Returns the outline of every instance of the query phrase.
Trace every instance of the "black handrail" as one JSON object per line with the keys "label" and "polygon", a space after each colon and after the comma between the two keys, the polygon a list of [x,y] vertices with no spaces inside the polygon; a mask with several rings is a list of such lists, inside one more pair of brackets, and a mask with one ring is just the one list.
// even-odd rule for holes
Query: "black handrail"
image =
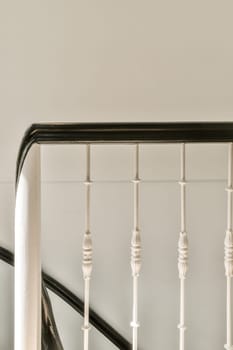
{"label": "black handrail", "polygon": [[[42,277],[45,287],[51,291],[58,296],[71,307],[83,317],[84,311],[84,305],[83,301],[62,284],[48,274],[42,271]],[[131,349],[131,344],[119,333],[112,327],[92,309],[90,309],[90,323],[111,342],[115,345],[120,349],[125,350]],[[14,254],[7,249],[0,246],[0,259],[14,267]],[[52,309],[49,313],[52,314]],[[49,350],[51,349],[49,346]]]}
{"label": "black handrail", "polygon": [[233,123],[229,122],[192,122],[190,123],[97,123],[62,123],[32,124],[26,132],[21,143],[18,155],[16,171],[16,184],[22,168],[24,160],[30,148],[34,143],[43,144],[52,144],[93,143],[133,143],[137,142],[142,143],[173,143],[188,142],[192,143],[201,142],[229,142],[233,141]]}

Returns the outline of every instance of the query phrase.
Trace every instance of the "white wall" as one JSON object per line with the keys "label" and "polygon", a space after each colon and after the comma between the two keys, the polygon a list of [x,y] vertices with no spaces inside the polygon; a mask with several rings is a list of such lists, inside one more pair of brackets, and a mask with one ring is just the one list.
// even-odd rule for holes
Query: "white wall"
{"label": "white wall", "polygon": [[[117,1],[15,1],[0,2],[0,210],[0,243],[7,247],[13,248],[13,221],[15,161],[20,140],[26,127],[34,121],[179,121],[186,120],[233,121],[233,42],[232,1],[206,1]],[[224,191],[226,175],[226,146],[188,146],[188,176],[191,181],[188,206],[190,243],[192,244],[189,290],[189,319],[188,344],[190,349],[200,347],[214,349],[224,344],[224,304],[223,239],[225,227],[226,195]],[[178,195],[178,148],[145,146],[142,153],[142,179],[149,181],[142,185],[142,214],[144,257],[141,287],[141,348],[161,347],[168,348],[177,343],[177,300],[176,241],[179,230]],[[129,242],[132,225],[132,189],[128,181],[132,175],[132,150],[129,146],[117,148],[96,146],[93,152],[93,177],[106,182],[93,185],[93,231],[96,248],[96,266],[93,280],[92,305],[125,335],[129,335],[128,325],[130,318]],[[80,244],[83,231],[83,186],[79,183],[84,177],[84,155],[82,147],[43,147],[43,260],[45,268],[81,295]],[[0,348],[12,349],[12,271],[1,263],[1,279]],[[72,350],[79,344],[80,320],[54,299],[60,327],[67,327],[63,333],[67,349]],[[170,337],[163,337],[166,326],[169,330]],[[210,245],[208,256],[204,257],[204,250]],[[108,239],[107,248],[100,244]],[[102,293],[102,285],[106,285],[106,292]],[[103,254],[108,263],[102,264]],[[153,258],[151,248],[156,247]],[[121,251],[121,264],[117,265]],[[58,248],[52,250],[55,241]]]}

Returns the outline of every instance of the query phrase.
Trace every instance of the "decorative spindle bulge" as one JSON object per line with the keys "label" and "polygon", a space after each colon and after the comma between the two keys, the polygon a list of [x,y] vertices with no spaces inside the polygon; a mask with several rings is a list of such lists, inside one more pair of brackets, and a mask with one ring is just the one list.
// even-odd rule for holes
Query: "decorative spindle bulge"
{"label": "decorative spindle bulge", "polygon": [[180,235],[178,243],[178,264],[179,278],[181,279],[185,279],[188,268],[188,242],[187,233],[185,232],[181,232]]}
{"label": "decorative spindle bulge", "polygon": [[91,277],[92,267],[92,240],[90,231],[87,231],[84,236],[83,243],[83,267],[82,265],[83,275],[84,279],[88,279]]}
{"label": "decorative spindle bulge", "polygon": [[225,257],[224,261],[225,265],[225,275],[228,277],[232,277],[233,275],[233,233],[231,230],[227,230],[226,233],[224,244],[225,252]]}
{"label": "decorative spindle bulge", "polygon": [[140,230],[134,230],[133,233],[131,243],[131,261],[132,275],[136,277],[137,276],[138,278],[141,267],[141,241]]}

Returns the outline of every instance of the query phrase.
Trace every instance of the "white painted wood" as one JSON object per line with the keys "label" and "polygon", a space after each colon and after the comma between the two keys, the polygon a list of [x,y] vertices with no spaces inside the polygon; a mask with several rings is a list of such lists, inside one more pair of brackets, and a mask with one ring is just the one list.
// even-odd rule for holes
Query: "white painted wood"
{"label": "white painted wood", "polygon": [[85,228],[85,232],[83,242],[83,264],[82,266],[84,282],[84,323],[82,328],[84,333],[83,346],[84,350],[88,350],[89,346],[89,332],[90,328],[89,319],[89,309],[90,287],[90,281],[92,270],[92,241],[90,229],[90,185],[91,187],[90,172],[91,161],[90,154],[90,147],[89,143],[86,147],[86,179],[85,183],[86,189],[86,207]]}
{"label": "white painted wood", "polygon": [[185,323],[185,280],[188,267],[188,240],[186,230],[186,189],[185,166],[185,144],[181,144],[181,176],[179,184],[180,184],[181,206],[181,230],[178,243],[178,267],[180,282],[180,321],[178,326],[179,332],[179,349],[184,350],[185,346],[185,332],[186,328]]}
{"label": "white painted wood", "polygon": [[139,186],[140,182],[139,173],[139,146],[137,143],[135,151],[135,177],[133,181],[134,187],[134,227],[132,235],[131,246],[131,264],[133,280],[133,309],[131,326],[132,328],[132,340],[133,350],[137,350],[138,346],[138,330],[139,326],[138,317],[138,280],[139,274],[141,267],[141,238],[139,226]]}
{"label": "white painted wood", "polygon": [[232,337],[232,313],[231,290],[232,286],[233,266],[233,243],[232,220],[232,197],[233,187],[232,168],[233,144],[231,143],[229,144],[228,159],[228,182],[226,190],[227,192],[227,228],[224,243],[225,256],[224,259],[225,271],[227,287],[226,294],[226,342],[225,346],[224,346],[226,350],[233,350]]}
{"label": "white painted wood", "polygon": [[41,203],[40,194],[41,196],[40,173],[40,145],[33,145],[27,156],[20,176],[16,195],[15,218],[15,327],[14,350],[41,350],[41,255],[40,242],[41,238],[40,234],[41,218],[40,209]]}

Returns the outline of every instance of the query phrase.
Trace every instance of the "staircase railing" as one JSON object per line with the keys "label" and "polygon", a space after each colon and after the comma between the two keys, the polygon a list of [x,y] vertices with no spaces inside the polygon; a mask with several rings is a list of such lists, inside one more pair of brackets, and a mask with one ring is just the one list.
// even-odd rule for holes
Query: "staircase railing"
{"label": "staircase railing", "polygon": [[[71,123],[67,124],[33,124],[27,131],[22,141],[17,160],[16,181],[15,239],[15,300],[15,350],[39,350],[41,346],[41,273],[40,248],[40,144],[87,144],[87,161],[90,156],[90,145],[114,143],[121,144],[131,144],[136,146],[136,163],[134,183],[134,225],[131,249],[131,261],[133,280],[133,299],[132,344],[133,350],[138,350],[138,337],[137,330],[139,326],[138,317],[138,280],[141,261],[141,244],[138,218],[139,212],[139,176],[138,161],[140,144],[147,143],[181,143],[181,149],[181,230],[179,240],[179,250],[178,263],[180,283],[180,322],[179,326],[180,338],[180,350],[185,350],[185,339],[184,335],[185,327],[185,309],[184,296],[185,286],[184,282],[188,265],[188,241],[185,226],[185,143],[216,143],[225,142],[229,143],[229,165],[227,194],[228,192],[228,218],[225,242],[225,268],[227,281],[226,320],[226,350],[233,350],[231,323],[231,281],[233,273],[233,244],[232,221],[232,157],[233,123],[111,123],[87,124]],[[89,226],[87,224],[84,240],[83,252],[85,288],[84,320],[84,349],[88,350],[89,328],[89,293],[92,262],[92,247]],[[86,213],[89,221],[90,172],[87,168],[87,208]]]}

